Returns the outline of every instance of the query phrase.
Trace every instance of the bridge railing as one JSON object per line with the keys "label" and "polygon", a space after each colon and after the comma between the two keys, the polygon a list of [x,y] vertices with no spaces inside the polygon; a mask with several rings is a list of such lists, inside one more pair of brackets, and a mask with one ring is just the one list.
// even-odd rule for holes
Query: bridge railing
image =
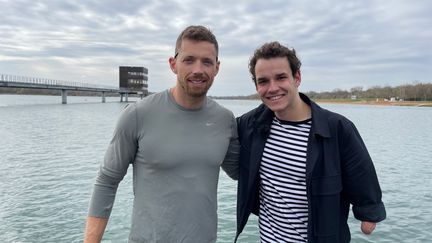
{"label": "bridge railing", "polygon": [[52,79],[33,77],[5,74],[0,74],[0,81],[7,82],[18,82],[23,83],[38,84],[56,86],[63,86],[76,87],[89,88],[110,89],[118,90],[117,89],[119,88],[112,86],[102,85],[98,85],[87,83],[78,82],[70,81],[65,81]]}

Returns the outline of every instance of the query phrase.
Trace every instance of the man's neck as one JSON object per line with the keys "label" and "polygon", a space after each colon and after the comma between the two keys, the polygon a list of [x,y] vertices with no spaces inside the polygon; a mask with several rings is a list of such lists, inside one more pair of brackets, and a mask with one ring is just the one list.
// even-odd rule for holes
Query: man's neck
{"label": "man's neck", "polygon": [[198,97],[191,97],[185,94],[179,90],[180,88],[176,86],[177,87],[174,87],[169,90],[174,99],[176,103],[184,108],[189,109],[198,109],[202,107],[206,98],[206,96]]}
{"label": "man's neck", "polygon": [[278,119],[288,121],[297,122],[306,120],[311,118],[311,110],[310,106],[303,101],[300,97],[301,96],[297,96],[297,97],[294,101],[288,108],[283,111],[279,112],[276,112],[275,115]]}

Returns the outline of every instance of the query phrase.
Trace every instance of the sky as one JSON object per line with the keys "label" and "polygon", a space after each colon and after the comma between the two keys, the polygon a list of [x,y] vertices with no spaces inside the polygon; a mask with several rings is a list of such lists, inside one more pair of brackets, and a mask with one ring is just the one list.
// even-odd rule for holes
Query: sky
{"label": "sky", "polygon": [[249,95],[256,92],[248,70],[248,62],[255,49],[267,42],[276,41],[296,50],[302,62],[302,80],[300,91],[331,91],[336,89],[349,90],[354,87],[393,86],[418,82],[432,82],[432,1],[426,0],[344,0],[268,0],[262,1],[234,0],[207,1],[199,0],[130,0],[126,1],[110,0],[91,0],[85,1],[73,0],[0,0],[0,74],[8,74],[53,79],[119,87],[119,66],[143,66],[149,69],[148,82],[150,92],[162,91],[175,85],[176,77],[169,68],[168,59],[173,56],[176,38],[183,29],[190,25],[203,25],[212,30],[219,42],[220,70],[208,94],[216,96]]}

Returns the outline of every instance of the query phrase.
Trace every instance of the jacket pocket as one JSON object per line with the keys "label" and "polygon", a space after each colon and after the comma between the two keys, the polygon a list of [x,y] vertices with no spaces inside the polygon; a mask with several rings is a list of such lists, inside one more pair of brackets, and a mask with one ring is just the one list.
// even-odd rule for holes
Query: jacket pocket
{"label": "jacket pocket", "polygon": [[311,204],[314,235],[318,237],[324,237],[331,236],[337,234],[340,226],[340,194],[342,190],[342,186],[340,174],[335,176],[325,177],[312,179],[311,187]]}

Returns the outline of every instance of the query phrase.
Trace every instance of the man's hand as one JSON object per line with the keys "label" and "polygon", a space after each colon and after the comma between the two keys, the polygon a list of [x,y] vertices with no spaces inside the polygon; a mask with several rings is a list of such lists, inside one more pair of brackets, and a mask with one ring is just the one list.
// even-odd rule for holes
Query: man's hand
{"label": "man's hand", "polygon": [[368,235],[372,233],[374,230],[376,226],[376,223],[364,221],[362,221],[361,224],[361,230],[364,234]]}

